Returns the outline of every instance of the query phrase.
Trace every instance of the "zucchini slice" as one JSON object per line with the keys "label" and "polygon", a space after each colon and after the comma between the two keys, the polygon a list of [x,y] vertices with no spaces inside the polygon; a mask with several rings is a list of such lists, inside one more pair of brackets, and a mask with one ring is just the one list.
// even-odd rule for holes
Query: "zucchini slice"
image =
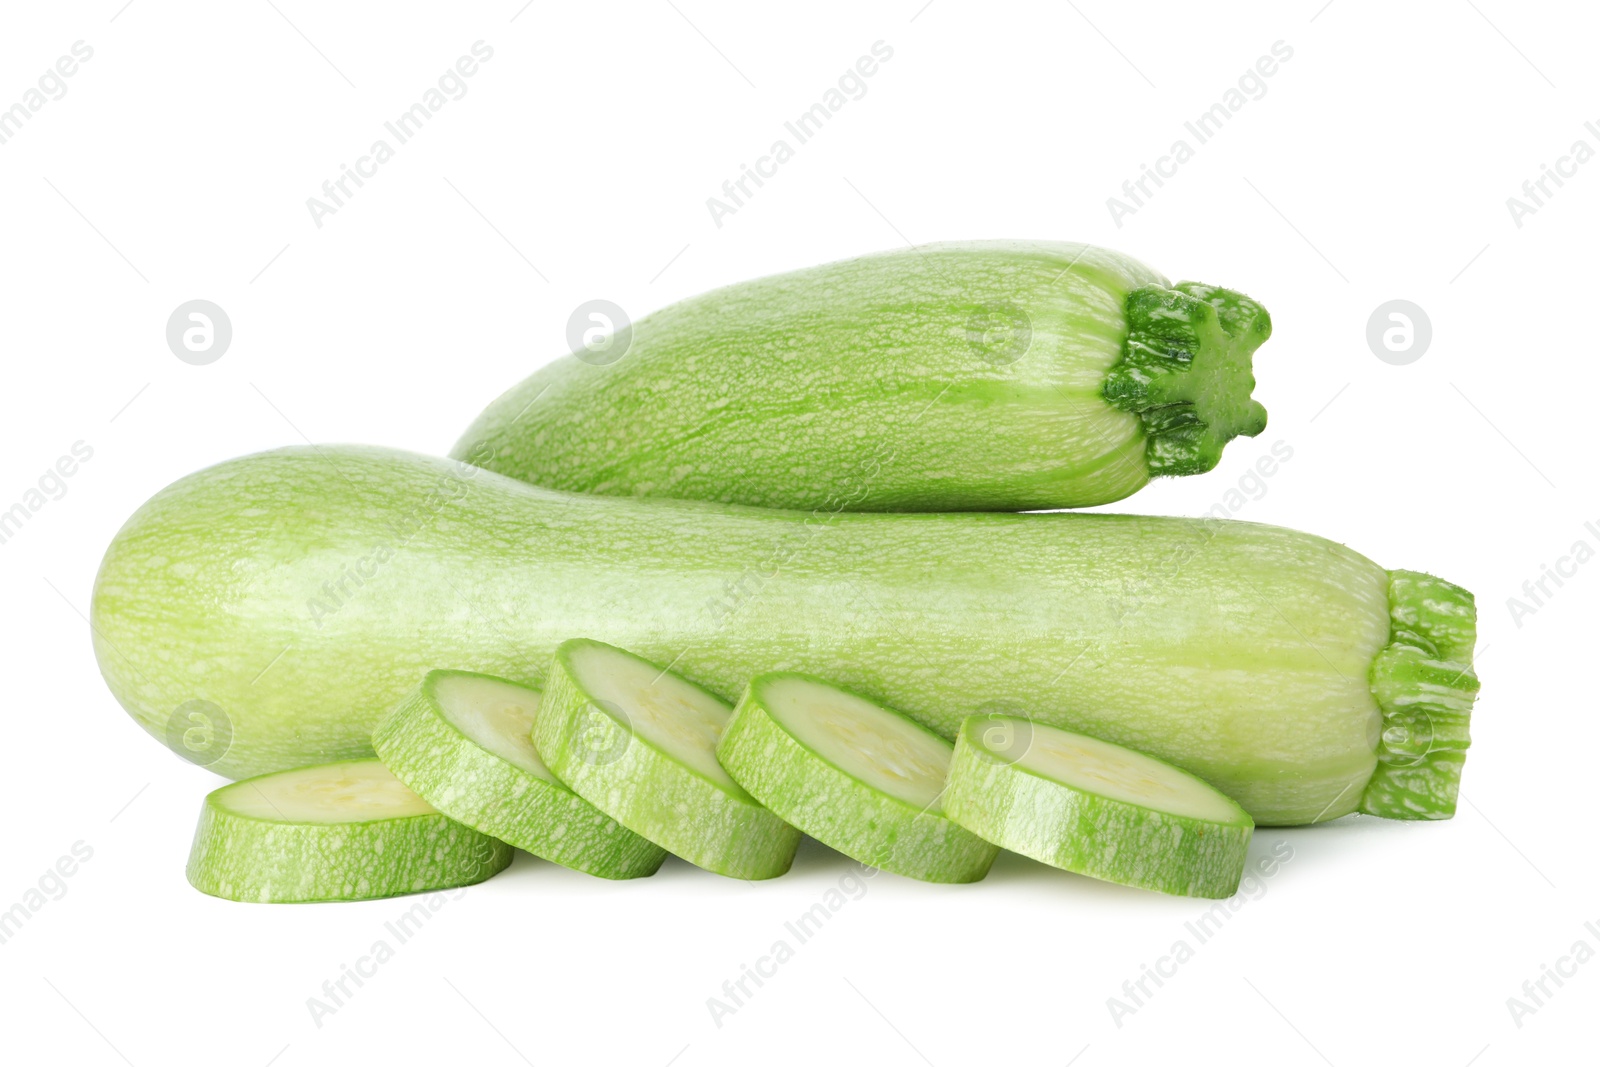
{"label": "zucchini slice", "polygon": [[206,796],[187,867],[188,881],[203,893],[232,900],[269,903],[362,900],[475,884],[503,870],[511,861],[511,847],[438,813],[375,759],[323,764],[272,773],[223,786]]}
{"label": "zucchini slice", "polygon": [[899,874],[931,882],[973,882],[985,877],[998,849],[945,817],[940,804],[954,746],[908,717],[817,678],[791,671],[759,675],[749,683],[719,744],[716,755],[732,777],[762,803],[795,827],[857,861]]}
{"label": "zucchini slice", "polygon": [[540,857],[589,874],[617,880],[651,875],[660,867],[666,851],[617,823],[559,782],[538,756],[530,737],[541,699],[539,690],[480,673],[434,669],[374,730],[373,745],[383,763],[404,783],[449,817]]}
{"label": "zucchini slice", "polygon": [[533,736],[536,749],[554,774],[578,794],[624,826],[699,867],[731,877],[752,880],[778,876],[790,869],[800,833],[762,806],[733,779],[717,760],[715,749],[732,712],[729,704],[701,687],[632,653],[593,640],[569,640],[558,647]]}
{"label": "zucchini slice", "polygon": [[1254,823],[1239,805],[1197,777],[1146,755],[1095,738],[1009,715],[974,715],[964,721],[955,746],[944,802],[948,817],[995,844],[1059,868],[1116,883],[1173,894],[1216,898],[1232,896],[1240,882]]}

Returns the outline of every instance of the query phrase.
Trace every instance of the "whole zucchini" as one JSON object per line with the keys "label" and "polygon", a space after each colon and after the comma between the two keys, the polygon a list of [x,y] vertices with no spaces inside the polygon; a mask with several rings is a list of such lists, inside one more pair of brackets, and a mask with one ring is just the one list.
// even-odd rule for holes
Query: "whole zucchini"
{"label": "whole zucchini", "polygon": [[229,777],[367,755],[372,725],[432,667],[479,671],[539,682],[558,643],[579,636],[625,646],[731,699],[762,671],[797,670],[825,677],[914,718],[949,739],[971,713],[1021,714],[1148,753],[1205,778],[1264,824],[1308,823],[1358,810],[1397,818],[1441,818],[1453,813],[1476,680],[1471,668],[1475,616],[1471,594],[1434,577],[1384,569],[1336,543],[1285,529],[1239,522],[1089,514],[809,514],[698,502],[615,499],[540,489],[451,461],[372,448],[293,448],[232,460],[177,481],[146,503],[116,536],[103,561],[91,607],[97,658],[113,693],[148,731],[173,740],[173,718],[206,706],[232,739],[209,765]]}
{"label": "whole zucchini", "polygon": [[496,400],[461,439],[452,455],[537,485],[607,495],[665,496],[786,508],[869,511],[1027,510],[1104,504],[1133,494],[1153,476],[1199,473],[1214,467],[1228,439],[1261,432],[1267,413],[1252,397],[1252,354],[1272,329],[1265,309],[1241,294],[1192,282],[1172,286],[1159,273],[1120,253],[1071,243],[976,242],[932,245],[854,259],[723,288],[655,312],[612,337],[602,351],[581,350],[547,366]]}

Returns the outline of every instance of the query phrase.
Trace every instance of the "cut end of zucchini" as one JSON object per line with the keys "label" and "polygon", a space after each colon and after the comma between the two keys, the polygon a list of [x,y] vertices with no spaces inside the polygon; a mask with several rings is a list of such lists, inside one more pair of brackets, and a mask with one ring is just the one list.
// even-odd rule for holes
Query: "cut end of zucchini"
{"label": "cut end of zucchini", "polygon": [[368,822],[435,814],[435,809],[400,781],[376,759],[311,766],[262,776],[217,789],[207,802],[236,816],[286,824],[332,824]]}
{"label": "cut end of zucchini", "polygon": [[1147,755],[1082,734],[1011,716],[973,715],[962,724],[949,774],[945,803],[950,818],[997,845],[1060,868],[1115,883],[1180,895],[1223,898],[1237,891],[1255,824],[1240,806],[1199,778]]}
{"label": "cut end of zucchini", "polygon": [[950,743],[908,717],[854,693],[807,675],[779,671],[752,678],[717,749],[721,762],[749,792],[788,823],[862,863],[925,881],[955,883],[977,881],[986,875],[998,849],[944,816],[940,802],[953,749]]}
{"label": "cut end of zucchini", "polygon": [[530,736],[538,716],[542,696],[537,689],[485,674],[453,670],[434,670],[389,712],[372,733],[372,743],[380,759],[406,786],[446,815],[474,829],[540,857],[595,876],[619,880],[654,874],[666,855],[660,847],[619,825],[560,782],[539,757]]}
{"label": "cut end of zucchini", "polygon": [[557,650],[534,733],[534,745],[553,773],[569,788],[628,829],[700,867],[727,876],[751,880],[774,877],[788,871],[799,841],[799,832],[761,805],[717,761],[716,750],[733,710],[725,701],[681,676],[622,649],[590,639],[565,641]]}
{"label": "cut end of zucchini", "polygon": [[443,816],[375,760],[359,760],[304,767],[248,779],[218,789],[206,797],[187,868],[188,881],[202,892],[230,900],[262,902],[303,902],[371,899],[473,884],[503,870],[511,860],[510,846]]}
{"label": "cut end of zucchini", "polygon": [[1369,677],[1372,694],[1383,715],[1377,745],[1378,764],[1361,797],[1361,812],[1394,819],[1445,819],[1455,814],[1461,772],[1470,742],[1469,722],[1479,683],[1472,667],[1476,630],[1475,600],[1469,590],[1421,572],[1394,570],[1389,572],[1390,642],[1373,660]]}
{"label": "cut end of zucchini", "polygon": [[1262,306],[1239,292],[1193,282],[1181,282],[1173,287],[1146,285],[1129,292],[1125,306],[1129,329],[1121,360],[1109,370],[1102,392],[1109,403],[1140,418],[1146,435],[1146,460],[1151,476],[1196,474],[1211,470],[1219,462],[1224,446],[1237,435],[1256,436],[1266,427],[1266,409],[1251,397],[1255,384],[1252,365],[1253,353],[1271,335],[1271,318]]}
{"label": "cut end of zucchini", "polygon": [[923,811],[938,812],[952,748],[951,744],[908,718],[853,693],[804,675],[783,673],[760,676],[751,683],[746,702],[759,701],[767,713],[795,740],[851,777]]}
{"label": "cut end of zucchini", "polygon": [[535,750],[531,736],[539,705],[540,693],[535,689],[483,674],[457,671],[434,671],[424,682],[425,687],[430,686],[441,716],[469,739],[495,756],[548,783],[556,781]]}

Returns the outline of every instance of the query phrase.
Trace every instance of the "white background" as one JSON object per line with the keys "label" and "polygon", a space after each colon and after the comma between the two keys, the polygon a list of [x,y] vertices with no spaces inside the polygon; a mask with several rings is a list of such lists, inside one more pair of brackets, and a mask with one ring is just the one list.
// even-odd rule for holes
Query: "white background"
{"label": "white background", "polygon": [[[81,840],[94,854],[0,951],[0,1039],[11,1062],[277,1064],[360,1062],[719,1064],[871,1059],[897,1064],[1194,1062],[1503,1064],[1589,1060],[1600,962],[1586,964],[1518,1027],[1505,1002],[1600,922],[1592,811],[1594,626],[1600,563],[1588,563],[1520,621],[1506,603],[1600,523],[1593,471],[1595,232],[1600,162],[1585,165],[1518,227],[1505,203],[1598,120],[1594,15],[1578,4],[1306,2],[1241,4],[737,3],[342,5],[99,0],[95,4],[8,6],[0,39],[0,108],[14,103],[79,39],[94,55],[0,150],[5,395],[0,510],[18,501],[79,440],[94,455],[0,552],[7,656],[0,909],[11,906]],[[458,897],[319,1028],[306,1007],[411,901],[276,908],[210,900],[184,883],[183,866],[200,798],[220,780],[177,759],[127,719],[98,678],[84,616],[99,556],[125,516],[171,479],[234,455],[312,439],[445,451],[487,400],[561,352],[571,310],[601,296],[636,315],[718,285],[911,242],[992,237],[1087,240],[1131,252],[1166,273],[1243,288],[1271,308],[1276,332],[1256,360],[1267,433],[1232,445],[1215,473],[1155,485],[1118,508],[1180,514],[1207,510],[1278,440],[1294,454],[1240,514],[1335,537],[1388,566],[1430,569],[1478,593],[1482,689],[1457,819],[1421,825],[1352,817],[1318,828],[1257,833],[1258,853],[1286,840],[1294,856],[1135,1013],[1114,1023],[1106,1001],[1172,947],[1205,904],[1110,887],[1007,856],[975,887],[933,887],[882,874],[720,1029],[705,1004],[853,867],[812,845],[785,879],[747,886],[672,861],[653,879],[615,886],[529,859]],[[719,229],[704,204],[881,39],[894,55],[815,139]],[[456,99],[318,229],[305,204],[480,39],[495,51]],[[1294,56],[1120,229],[1105,205],[1281,39]],[[234,324],[232,348],[208,367],[179,362],[163,336],[172,309],[195,297],[220,303]],[[1432,319],[1432,346],[1405,367],[1379,361],[1364,338],[1371,311],[1393,297],[1416,301]]]}

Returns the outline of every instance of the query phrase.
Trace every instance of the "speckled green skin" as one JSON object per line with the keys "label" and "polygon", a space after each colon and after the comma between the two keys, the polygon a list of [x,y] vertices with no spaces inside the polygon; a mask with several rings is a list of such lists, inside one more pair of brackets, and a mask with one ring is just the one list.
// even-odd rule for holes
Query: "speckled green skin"
{"label": "speckled green skin", "polygon": [[513,855],[511,847],[438,813],[343,824],[275,822],[234,813],[225,806],[226,793],[246,785],[240,781],[211,792],[204,803],[185,873],[191,885],[209,895],[243,902],[282,903],[366,900],[475,884],[507,868]]}
{"label": "speckled green skin", "polygon": [[772,878],[788,872],[801,834],[736,786],[729,788],[702,775],[637,734],[611,710],[597,705],[573,670],[570,654],[579,641],[563,643],[555,655],[534,730],[535,748],[553,772],[581,796],[625,826],[693,864],[718,874],[748,880]]}
{"label": "speckled green skin", "polygon": [[[1120,884],[1172,894],[1215,898],[1232,896],[1240,882],[1253,829],[1249,816],[1239,807],[1237,821],[1217,822],[1176,815],[1101,796],[1042,776],[994,754],[981,744],[979,733],[997,720],[990,716],[972,716],[959,733],[943,800],[949,817],[992,843],[1059,868]],[[1034,730],[1054,729],[1016,718],[1012,720]]]}
{"label": "speckled green skin", "polygon": [[[582,634],[632,649],[731,699],[763,671],[797,670],[832,679],[953,739],[962,717],[987,708],[1027,713],[1170,761],[1223,789],[1265,826],[1319,822],[1356,811],[1375,769],[1384,722],[1369,671],[1391,639],[1390,573],[1352,550],[1309,534],[1243,522],[1093,514],[809,514],[691,502],[579,496],[537,488],[463,465],[374,447],[292,448],[230,461],[180,480],[140,507],[107,549],[91,604],[96,653],[110,689],[139,723],[162,740],[175,710],[191,699],[208,700],[232,721],[232,745],[210,768],[231,777],[370,753],[371,727],[428,669],[453,666],[535,683],[559,642]],[[313,618],[309,603],[345,573],[366,572],[336,611]],[[1415,808],[1378,802],[1371,813],[1415,819]],[[1440,788],[1453,796],[1453,774],[1440,773]]]}
{"label": "speckled green skin", "polygon": [[439,679],[447,675],[485,676],[463,671],[433,671],[378,724],[371,741],[378,756],[395,776],[441,812],[466,825],[540,857],[582,872],[614,880],[653,875],[665,858],[665,850],[625,828],[560,783],[549,781],[510,763],[482,747],[459,730],[444,713],[433,691]]}
{"label": "speckled green skin", "polygon": [[[783,671],[752,678],[716,750],[721,764],[751,795],[796,828],[859,862],[924,881],[950,883],[978,882],[986,875],[998,851],[994,846],[946,818],[936,806],[928,810],[890,795],[840,769],[789,733],[762,702],[763,686],[781,677],[798,676],[826,685],[824,680]],[[927,729],[907,718],[912,729]]]}
{"label": "speckled green skin", "polygon": [[[1259,431],[1266,414],[1251,399],[1250,354],[1267,333],[1265,312],[1247,345],[1224,334],[1209,306],[1172,289],[1159,273],[1118,252],[1063,242],[990,241],[928,245],[858,258],[725,287],[656,311],[613,339],[625,354],[602,366],[573,354],[554,361],[494,401],[464,434],[452,455],[537,485],[602,494],[662,496],[788,508],[866,511],[1010,511],[1100,505],[1129,496],[1156,475],[1210,470],[1228,437]],[[1129,294],[1142,287],[1161,297],[1162,325],[1130,354]],[[1138,365],[1110,397],[1107,374],[1129,354]],[[1196,359],[1190,344],[1204,341],[1225,357]],[[1213,424],[1202,432],[1195,417],[1197,397]],[[1200,380],[1174,390],[1167,382],[1191,377]],[[1160,431],[1147,456],[1147,426]],[[1163,328],[1182,319],[1185,335]]]}

